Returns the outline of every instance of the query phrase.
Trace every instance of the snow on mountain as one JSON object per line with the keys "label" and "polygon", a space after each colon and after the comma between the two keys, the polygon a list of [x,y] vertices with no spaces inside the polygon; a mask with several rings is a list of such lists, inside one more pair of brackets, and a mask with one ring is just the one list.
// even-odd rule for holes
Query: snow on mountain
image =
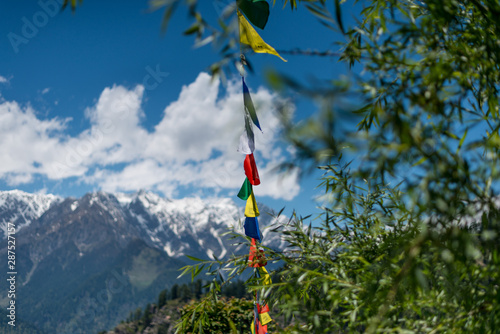
{"label": "snow on mountain", "polygon": [[33,221],[37,219],[53,205],[62,201],[60,197],[50,194],[32,194],[17,190],[11,190],[9,191],[0,191],[0,222],[1,238],[4,239],[7,237],[6,231],[9,222],[15,224],[17,231],[29,225]]}
{"label": "snow on mountain", "polygon": [[[61,207],[59,215],[86,214],[82,211],[89,210],[107,212],[115,223],[126,224],[136,231],[137,237],[143,240],[148,244],[163,251],[171,257],[181,258],[186,254],[203,258],[223,257],[238,251],[237,247],[230,245],[235,243],[223,234],[233,229],[238,233],[244,234],[243,228],[244,214],[243,216],[244,202],[238,205],[229,198],[214,198],[202,199],[198,197],[194,197],[179,199],[165,199],[152,192],[142,191],[132,194],[117,193],[113,194],[99,192],[88,194],[79,199],[62,199],[53,195],[30,194],[15,190],[0,192],[0,224],[4,238],[6,237],[5,230],[8,222],[15,222],[18,229],[28,226],[32,221],[37,219],[55,203],[69,208],[64,211]],[[262,214],[259,218],[260,224],[264,237],[264,245],[282,249],[283,241],[276,235],[271,235],[266,227],[273,223],[273,218],[264,212],[271,210],[264,206],[259,205]],[[117,227],[117,231],[124,231],[121,227]],[[49,223],[51,219],[47,219],[44,224]]]}
{"label": "snow on mountain", "polygon": [[[202,199],[198,197],[168,200],[150,192],[141,191],[130,197],[119,195],[120,201],[136,219],[151,241],[158,247],[163,249],[169,256],[178,257],[188,254],[199,257],[213,258],[213,255],[221,258],[235,251],[236,247],[231,246],[233,242],[223,235],[232,229],[239,233],[243,233],[242,222],[244,218],[242,211],[244,206],[238,206],[229,198],[216,198]],[[262,227],[270,224],[271,216],[267,215],[261,221]],[[276,246],[281,246],[281,241],[268,239],[268,241]],[[269,233],[265,232],[265,236]]]}

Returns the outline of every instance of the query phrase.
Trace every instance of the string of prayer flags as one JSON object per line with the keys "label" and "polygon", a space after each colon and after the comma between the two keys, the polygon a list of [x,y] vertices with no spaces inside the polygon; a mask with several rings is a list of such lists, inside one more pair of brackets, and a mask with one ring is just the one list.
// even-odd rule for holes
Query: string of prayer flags
{"label": "string of prayer flags", "polygon": [[237,197],[238,197],[243,200],[247,200],[251,194],[252,192],[252,186],[248,178],[245,178],[245,180],[240,189],[237,195]]}
{"label": "string of prayer flags", "polygon": [[269,5],[266,0],[237,0],[237,4],[239,9],[241,9],[250,22],[261,29],[264,29],[267,23],[270,12],[269,9]]}
{"label": "string of prayer flags", "polygon": [[242,75],[243,94],[245,111],[248,112],[253,123],[262,131],[257,116],[249,91],[249,90],[246,84],[243,76]]}
{"label": "string of prayer flags", "polygon": [[[262,240],[262,236],[257,218],[260,214],[257,205],[253,188],[261,183],[254,157],[255,145],[255,140],[253,128],[254,124],[261,131],[262,131],[254,104],[244,78],[245,74],[244,66],[246,65],[244,54],[241,54],[241,63],[238,68],[242,78],[244,113],[244,132],[240,137],[238,151],[245,155],[243,166],[246,177],[237,195],[241,200],[246,200],[244,229],[245,235],[251,238],[250,252],[248,258],[248,266],[254,268],[255,275],[259,278],[263,285],[272,285],[271,277],[266,268],[267,262],[264,250],[258,246]],[[269,14],[269,3],[265,0],[237,0],[237,15],[239,23],[240,44],[247,44],[257,53],[266,53],[274,55],[286,62],[273,47],[267,44],[254,29],[252,24],[262,29],[266,26]],[[251,324],[251,334],[267,334],[267,324],[272,321],[267,303],[261,307],[259,303],[258,292],[256,290],[254,298],[253,320]]]}
{"label": "string of prayer flags", "polygon": [[246,217],[245,220],[244,227],[245,231],[245,235],[246,235],[254,239],[261,241],[262,239],[259,227],[257,218],[255,217]]}
{"label": "string of prayer flags", "polygon": [[255,30],[242,14],[237,9],[237,13],[239,21],[240,39],[240,43],[248,45],[252,48],[254,52],[259,53],[266,53],[271,54],[277,56],[283,60],[283,61],[287,62],[288,61],[282,58],[274,48],[266,43]]}
{"label": "string of prayer flags", "polygon": [[249,267],[257,268],[260,267],[267,265],[267,261],[265,257],[264,252],[261,248],[257,248],[256,242],[256,238],[252,238],[252,240],[250,248],[249,258],[248,263],[249,261]]}
{"label": "string of prayer flags", "polygon": [[260,212],[259,212],[253,191],[252,192],[248,198],[246,203],[245,212],[246,213],[244,213],[247,218],[256,217],[260,216]]}
{"label": "string of prayer flags", "polygon": [[253,153],[252,154],[246,155],[246,157],[244,161],[244,166],[245,174],[249,181],[252,185],[256,186],[260,184],[260,179],[255,161]]}

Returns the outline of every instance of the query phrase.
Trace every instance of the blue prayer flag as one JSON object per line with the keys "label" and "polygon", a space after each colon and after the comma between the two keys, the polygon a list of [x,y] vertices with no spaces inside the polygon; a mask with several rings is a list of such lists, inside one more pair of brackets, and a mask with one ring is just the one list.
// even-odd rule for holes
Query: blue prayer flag
{"label": "blue prayer flag", "polygon": [[245,233],[245,235],[258,240],[259,240],[260,243],[262,238],[258,222],[257,217],[246,217],[244,225]]}

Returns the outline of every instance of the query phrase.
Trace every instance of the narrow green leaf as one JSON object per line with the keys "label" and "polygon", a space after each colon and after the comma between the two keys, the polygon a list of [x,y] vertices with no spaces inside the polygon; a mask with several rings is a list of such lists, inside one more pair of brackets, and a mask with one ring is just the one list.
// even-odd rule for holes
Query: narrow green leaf
{"label": "narrow green leaf", "polygon": [[198,262],[204,262],[206,261],[201,259],[188,255],[185,256],[187,257],[191,260]]}
{"label": "narrow green leaf", "polygon": [[417,162],[412,165],[414,167],[419,165],[423,163],[428,160],[428,157],[422,157],[422,158],[417,161]]}
{"label": "narrow green leaf", "polygon": [[456,154],[457,153],[458,153],[461,148],[462,147],[468,132],[468,129],[466,129],[466,130],[461,138],[458,146]]}
{"label": "narrow green leaf", "polygon": [[166,32],[167,30],[168,24],[172,15],[176,9],[179,2],[176,1],[169,5],[168,5],[164,13],[161,28],[163,32]]}
{"label": "narrow green leaf", "polygon": [[343,27],[342,18],[340,4],[340,0],[335,0],[335,11],[337,22],[339,26],[339,27],[343,34],[345,34],[344,25]]}
{"label": "narrow green leaf", "polygon": [[196,22],[194,24],[183,32],[184,35],[189,35],[193,34],[197,32],[199,32],[200,28],[199,24],[200,23]]}

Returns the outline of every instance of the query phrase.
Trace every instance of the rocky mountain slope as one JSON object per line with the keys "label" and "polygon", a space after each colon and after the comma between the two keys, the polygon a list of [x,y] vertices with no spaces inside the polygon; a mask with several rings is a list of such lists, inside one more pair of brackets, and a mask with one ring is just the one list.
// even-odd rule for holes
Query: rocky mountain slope
{"label": "rocky mountain slope", "polygon": [[[185,254],[202,258],[223,257],[238,251],[225,234],[232,225],[242,234],[241,224],[243,204],[239,206],[229,199],[211,199],[189,198],[174,200],[164,199],[153,193],[141,191],[134,194],[89,193],[79,199],[71,198],[62,199],[52,195],[29,194],[18,191],[0,192],[0,223],[2,227],[13,221],[16,225],[16,293],[17,317],[49,333],[90,333],[109,328],[125,317],[131,311],[155,299],[159,292],[175,283],[181,267],[185,264]],[[265,244],[277,248],[282,247],[281,241],[264,230]],[[265,212],[270,210],[261,205],[261,226],[269,225],[273,219]],[[0,254],[7,254],[4,228]],[[0,303],[3,308],[9,300],[6,295],[1,295]],[[7,256],[1,256],[0,266],[6,268]],[[7,290],[7,282],[0,282],[0,289]]]}

